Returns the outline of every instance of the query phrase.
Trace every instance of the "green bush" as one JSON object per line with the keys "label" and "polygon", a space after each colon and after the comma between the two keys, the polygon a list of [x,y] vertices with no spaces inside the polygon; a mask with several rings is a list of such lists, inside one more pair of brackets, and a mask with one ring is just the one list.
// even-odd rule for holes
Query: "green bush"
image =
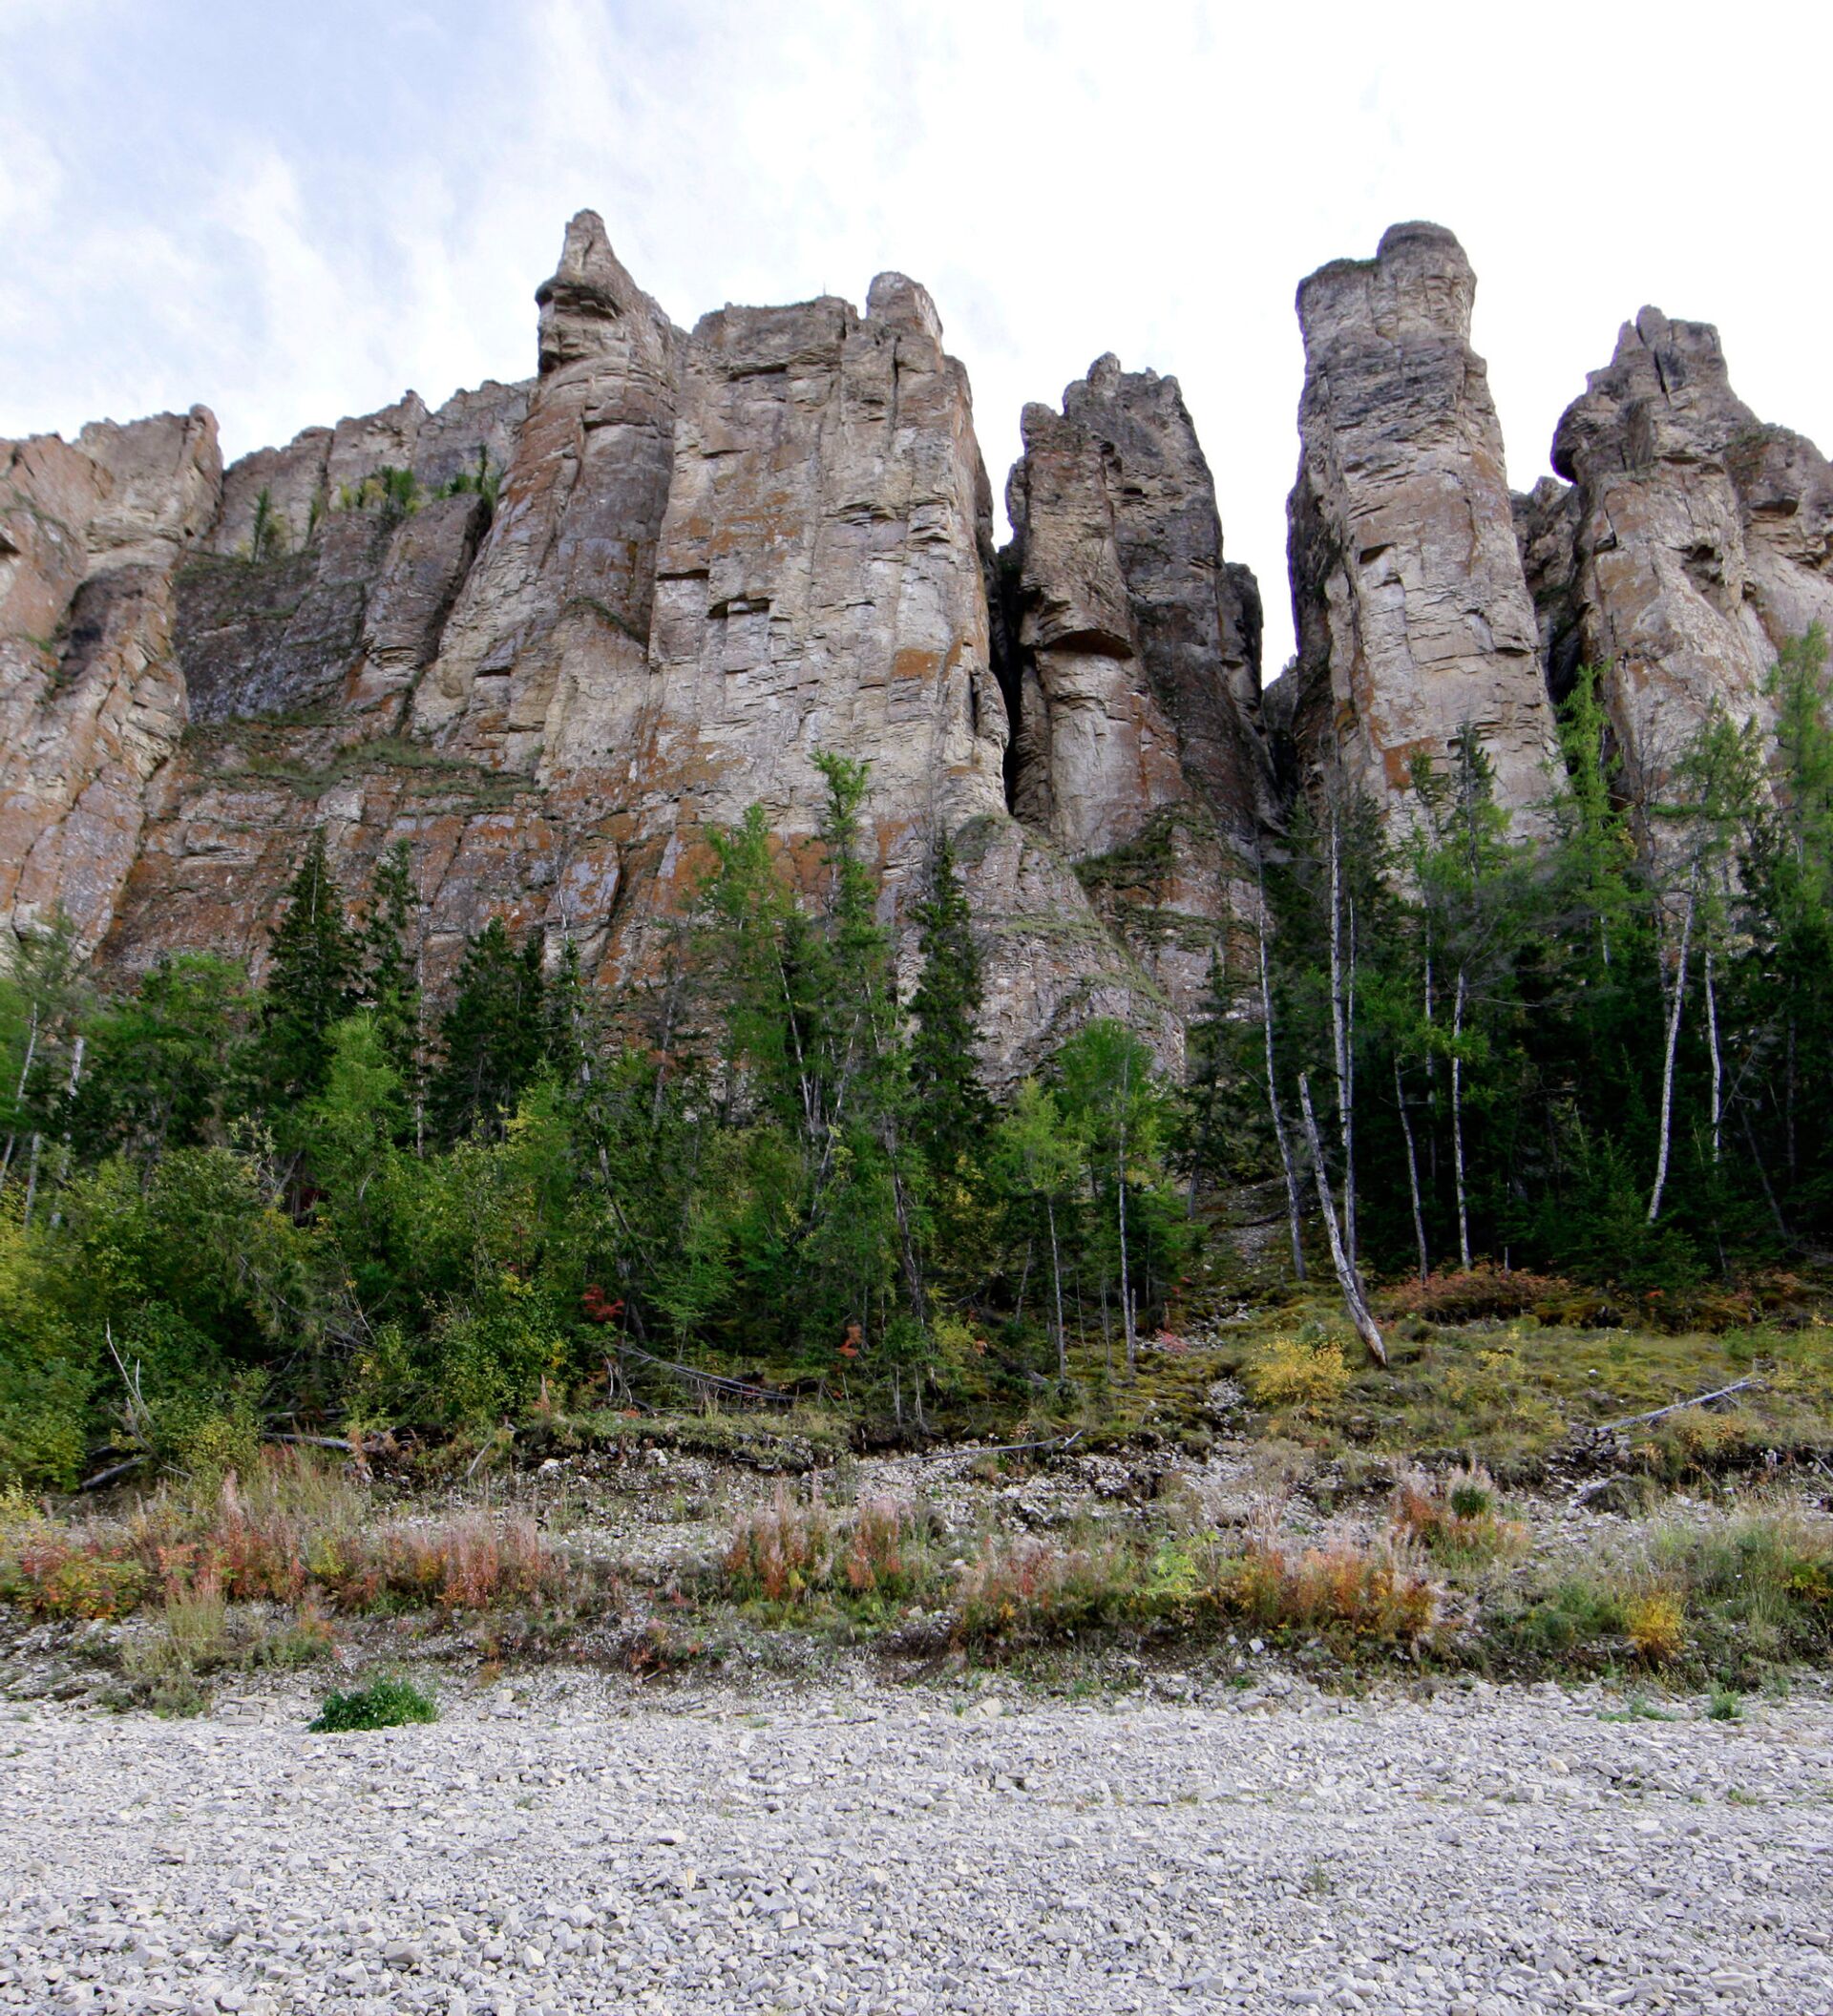
{"label": "green bush", "polygon": [[384,1676],[363,1689],[327,1693],[317,1717],[308,1726],[313,1732],[327,1732],[376,1730],[410,1724],[433,1722],[438,1718],[436,1701],[407,1680]]}

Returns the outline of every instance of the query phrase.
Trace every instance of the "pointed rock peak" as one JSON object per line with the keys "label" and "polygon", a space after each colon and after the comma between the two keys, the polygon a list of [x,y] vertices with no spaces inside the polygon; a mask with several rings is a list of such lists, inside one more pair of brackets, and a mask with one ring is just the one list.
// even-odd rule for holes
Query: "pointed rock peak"
{"label": "pointed rock peak", "polygon": [[1341,336],[1374,336],[1391,342],[1443,339],[1468,342],[1476,279],[1458,238],[1444,227],[1422,220],[1395,224],[1383,234],[1374,261],[1338,260],[1321,267],[1299,284],[1297,309],[1309,357]]}
{"label": "pointed rock peak", "polygon": [[639,286],[613,251],[602,220],[595,211],[581,210],[568,223],[560,261],[556,272],[536,290],[539,309],[539,369],[543,374],[564,364],[602,352],[618,341],[617,325],[630,317],[661,333],[669,327],[659,307]]}
{"label": "pointed rock peak", "polygon": [[[1111,397],[1118,388],[1123,372],[1120,361],[1114,353],[1108,351],[1095,360],[1088,368],[1085,381],[1089,388],[1105,397]],[[1065,405],[1074,388],[1065,389]]]}
{"label": "pointed rock peak", "polygon": [[925,333],[939,344],[942,338],[942,324],[929,291],[918,283],[896,271],[886,271],[872,279],[867,297],[867,318]]}
{"label": "pointed rock peak", "polygon": [[1665,458],[1717,454],[1734,435],[1756,425],[1756,416],[1734,392],[1717,327],[1708,324],[1671,319],[1655,306],[1644,306],[1632,322],[1622,324],[1611,364],[1587,375],[1587,389],[1563,414],[1555,430],[1551,457],[1554,470],[1569,480],[1579,481],[1602,470],[1639,468]]}

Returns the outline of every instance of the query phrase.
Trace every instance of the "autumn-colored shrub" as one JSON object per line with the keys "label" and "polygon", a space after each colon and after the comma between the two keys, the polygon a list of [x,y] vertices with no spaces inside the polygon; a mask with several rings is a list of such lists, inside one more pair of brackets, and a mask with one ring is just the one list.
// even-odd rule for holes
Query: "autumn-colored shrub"
{"label": "autumn-colored shrub", "polygon": [[150,1578],[140,1562],[93,1553],[53,1534],[29,1540],[0,1572],[0,1593],[40,1617],[105,1621],[120,1618],[136,1608],[149,1590]]}
{"label": "autumn-colored shrub", "polygon": [[770,1602],[790,1601],[832,1581],[834,1559],[834,1539],[831,1516],[820,1499],[801,1500],[781,1483],[769,1503],[748,1509],[737,1522],[723,1556],[722,1564],[727,1590],[742,1599],[759,1597]]}
{"label": "autumn-colored shrub", "polygon": [[922,1568],[911,1507],[891,1499],[875,1499],[859,1504],[840,1564],[848,1584],[855,1591],[894,1597],[910,1593],[920,1579]]}
{"label": "autumn-colored shrub", "polygon": [[1378,1299],[1384,1313],[1419,1315],[1439,1323],[1459,1324],[1489,1317],[1506,1317],[1527,1313],[1540,1307],[1567,1302],[1582,1293],[1574,1284],[1560,1277],[1537,1274],[1518,1270],[1506,1270],[1488,1262],[1480,1262],[1468,1270],[1432,1271],[1423,1281],[1413,1277],[1383,1290]]}
{"label": "autumn-colored shrub", "polygon": [[1440,1623],[1443,1600],[1439,1588],[1401,1546],[1389,1544],[1364,1547],[1345,1541],[1302,1549],[1262,1539],[1232,1568],[1224,1584],[1228,1606],[1250,1621],[1272,1629],[1317,1630],[1338,1627],[1356,1638],[1410,1646]]}
{"label": "autumn-colored shrub", "polygon": [[1295,1336],[1277,1338],[1258,1348],[1243,1369],[1243,1379],[1252,1399],[1268,1410],[1308,1409],[1323,1405],[1338,1398],[1354,1376],[1339,1345],[1332,1341]]}
{"label": "autumn-colored shrub", "polygon": [[966,1644],[1036,1641],[1071,1635],[1087,1628],[1117,1624],[1137,1613],[1143,1568],[1136,1551],[1115,1542],[1073,1547],[1041,1536],[988,1537],[976,1557],[959,1573],[955,1593],[956,1635]]}
{"label": "autumn-colored shrub", "polygon": [[374,1523],[367,1495],[348,1482],[286,1452],[257,1465],[246,1486],[231,1472],[214,1496],[200,1499],[167,1489],[156,1494],[125,1519],[58,1527],[39,1522],[0,1549],[0,1596],[46,1616],[118,1618],[141,1604],[208,1587],[229,1603],[270,1602],[291,1606],[316,1598],[336,1611],[358,1612],[390,1602],[469,1610],[561,1595],[571,1579],[568,1564],[527,1519],[467,1512],[424,1524]]}
{"label": "autumn-colored shrub", "polygon": [[1679,1597],[1670,1591],[1658,1590],[1632,1598],[1624,1607],[1625,1629],[1637,1654],[1651,1664],[1667,1664],[1677,1656],[1685,1644],[1685,1608]]}
{"label": "autumn-colored shrub", "polygon": [[742,1601],[793,1602],[818,1594],[895,1599],[913,1593],[927,1577],[922,1520],[910,1504],[887,1498],[864,1502],[849,1518],[839,1519],[817,1498],[800,1499],[786,1485],[780,1485],[769,1502],[749,1508],[736,1522],[720,1561],[725,1591]]}
{"label": "autumn-colored shrub", "polygon": [[1404,1472],[1395,1486],[1390,1502],[1390,1521],[1397,1538],[1421,1544],[1438,1560],[1476,1564],[1513,1551],[1525,1544],[1525,1528],[1499,1516],[1496,1482],[1484,1466],[1474,1463],[1454,1469],[1440,1480],[1415,1468]]}

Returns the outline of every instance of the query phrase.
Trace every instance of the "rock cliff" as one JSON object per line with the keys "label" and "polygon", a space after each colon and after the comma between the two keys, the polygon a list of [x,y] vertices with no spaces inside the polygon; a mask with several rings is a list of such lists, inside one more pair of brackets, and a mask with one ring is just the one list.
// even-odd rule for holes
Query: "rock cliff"
{"label": "rock cliff", "polygon": [[222,474],[215,421],[205,409],[163,415],[128,425],[93,424],[70,446],[53,436],[0,445],[0,916],[14,934],[44,927],[59,910],[72,921],[81,949],[93,951],[111,926],[141,841],[148,782],[170,761],[185,726],[187,694],[173,653],[176,570],[205,535],[217,513]]}
{"label": "rock cliff", "polygon": [[1259,594],[1251,573],[1225,558],[1213,480],[1175,379],[1100,359],[1056,407],[1027,406],[1007,497],[1013,542],[999,553],[967,380],[922,286],[881,273],[865,299],[724,309],[683,330],[636,284],[589,211],[568,225],[558,271],[539,287],[536,376],[321,426],[223,468],[205,409],[0,447],[0,949],[66,913],[84,949],[119,973],[194,946],[262,959],[280,892],[317,827],[353,889],[390,842],[408,841],[425,914],[424,972],[434,992],[487,917],[573,942],[601,983],[642,989],[710,856],[709,831],[759,803],[792,857],[818,825],[821,749],[871,760],[868,818],[891,922],[901,929],[937,833],[955,837],[987,962],[986,1060],[997,1082],[1026,1066],[1088,1014],[1124,1016],[1174,1065],[1213,960],[1238,950],[1259,843],[1278,834],[1296,790],[1362,788],[1401,818],[1414,757],[1442,759],[1467,726],[1485,738],[1502,804],[1528,825],[1547,791],[1554,706],[1583,662],[1612,666],[1605,692],[1630,779],[1657,777],[1707,709],[1755,710],[1779,643],[1833,614],[1833,470],[1802,437],[1759,424],[1731,390],[1716,333],[1645,309],[1558,426],[1552,477],[1511,500],[1484,366],[1468,345],[1475,280],[1454,237],[1428,223],[1390,229],[1373,261],[1325,265],[1297,293],[1306,366],[1289,528],[1296,664],[1261,691]]}
{"label": "rock cliff", "polygon": [[1613,357],[1561,418],[1553,440],[1552,463],[1570,489],[1548,480],[1519,506],[1525,552],[1538,604],[1549,619],[1546,642],[1549,677],[1558,689],[1580,662],[1609,670],[1602,689],[1632,794],[1658,784],[1695,730],[1716,705],[1739,722],[1764,710],[1763,685],[1780,645],[1817,622],[1833,629],[1833,470],[1811,442],[1784,429],[1761,424],[1732,389],[1717,330],[1646,308],[1621,330]]}
{"label": "rock cliff", "polygon": [[1238,909],[1255,835],[1273,810],[1272,778],[1247,712],[1259,699],[1259,595],[1251,571],[1226,563],[1211,475],[1175,378],[1124,371],[1109,354],[1065,390],[1061,412],[1033,404],[1022,414],[1023,453],[1007,481],[1007,508],[1015,537],[1004,566],[1005,693],[1018,724],[1012,766],[1014,809],[1074,862],[1099,906],[1183,1010],[1194,1006]]}
{"label": "rock cliff", "polygon": [[633,283],[590,212],[569,225],[558,270],[539,290],[538,374],[527,385],[488,385],[431,412],[416,396],[220,469],[207,413],[9,446],[6,615],[5,901],[15,932],[64,907],[116,969],[195,946],[261,959],[277,901],[308,832],[322,826],[351,886],[392,840],[409,841],[426,917],[425,971],[435,988],[487,916],[573,940],[602,981],[641,986],[709,855],[707,830],[759,802],[790,850],[812,835],[822,804],[817,749],[872,760],[871,818],[891,922],[899,920],[938,830],[955,834],[987,954],[987,1059],[997,1077],[1022,1066],[1089,1013],[1125,1015],[1175,1064],[1182,1029],[1161,985],[1100,917],[1060,849],[1012,816],[1004,783],[1010,724],[992,659],[990,494],[974,434],[969,388],[926,291],[896,273],[874,281],[864,312],[832,298],[783,308],[726,308],[685,333]]}
{"label": "rock cliff", "polygon": [[1296,300],[1306,356],[1299,474],[1289,503],[1289,551],[1298,657],[1290,717],[1302,774],[1311,779],[1333,769],[1389,807],[1401,806],[1416,755],[1441,760],[1467,725],[1479,731],[1494,768],[1497,800],[1521,818],[1545,795],[1553,721],[1539,666],[1538,631],[1515,535],[1501,436],[1483,362],[1468,345],[1475,279],[1457,239],[1437,225],[1411,222],[1388,230],[1373,262],[1335,262],[1303,281]]}

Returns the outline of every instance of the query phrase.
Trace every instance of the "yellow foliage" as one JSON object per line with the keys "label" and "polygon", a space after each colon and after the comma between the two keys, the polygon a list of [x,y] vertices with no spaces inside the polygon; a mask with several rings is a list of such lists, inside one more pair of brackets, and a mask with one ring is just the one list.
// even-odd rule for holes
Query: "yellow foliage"
{"label": "yellow foliage", "polygon": [[1667,1663],[1678,1655],[1685,1642],[1685,1610],[1679,1598],[1669,1591],[1656,1591],[1633,1599],[1625,1608],[1625,1623],[1629,1637],[1639,1656],[1653,1664]]}
{"label": "yellow foliage", "polygon": [[1323,1405],[1340,1396],[1354,1376],[1338,1344],[1327,1341],[1313,1343],[1298,1337],[1275,1338],[1261,1348],[1243,1369],[1247,1389],[1256,1404],[1269,1409],[1306,1408]]}

